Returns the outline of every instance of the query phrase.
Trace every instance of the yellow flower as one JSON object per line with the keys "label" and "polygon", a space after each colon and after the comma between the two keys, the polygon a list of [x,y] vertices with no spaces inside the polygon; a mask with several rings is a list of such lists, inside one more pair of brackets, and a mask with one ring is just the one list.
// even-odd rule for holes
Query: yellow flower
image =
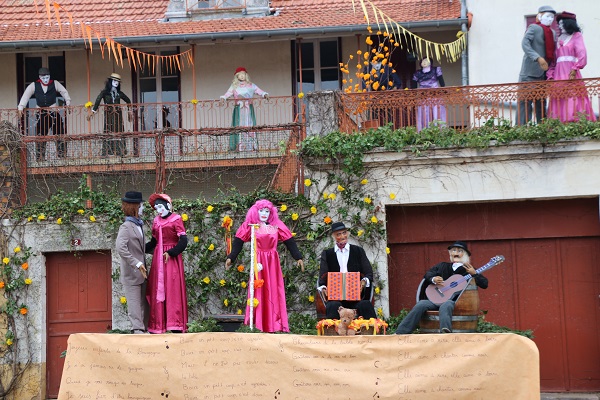
{"label": "yellow flower", "polygon": [[121,296],[120,299],[120,303],[122,304],[126,304],[127,302],[127,300],[125,296]]}
{"label": "yellow flower", "polygon": [[372,216],[371,218],[371,222],[373,223],[377,223],[378,221],[377,217],[376,216]]}
{"label": "yellow flower", "polygon": [[209,251],[213,251],[215,248],[214,244],[211,243],[208,247],[208,249]]}
{"label": "yellow flower", "polygon": [[193,240],[194,240],[195,243],[198,243],[199,241],[199,237],[198,236],[194,236]]}
{"label": "yellow flower", "polygon": [[312,181],[311,180],[307,178],[307,179],[304,180],[304,185],[308,187],[312,185]]}
{"label": "yellow flower", "polygon": [[226,307],[230,304],[229,303],[228,299],[225,299],[223,302]]}
{"label": "yellow flower", "polygon": [[205,284],[209,284],[210,283],[210,279],[209,277],[205,277],[203,280],[203,281]]}
{"label": "yellow flower", "polygon": [[237,315],[241,315],[242,314],[242,310],[240,309],[237,310]]}
{"label": "yellow flower", "polygon": [[363,185],[366,185],[368,183],[368,179],[364,178],[366,179],[363,179],[359,182]]}
{"label": "yellow flower", "polygon": [[62,218],[59,217],[56,221],[56,222],[58,225],[62,224]]}
{"label": "yellow flower", "polygon": [[292,237],[295,237],[297,235],[296,232],[292,232]]}
{"label": "yellow flower", "polygon": [[309,295],[311,296],[308,296],[308,301],[312,303],[312,301],[313,303],[315,299],[313,295]]}
{"label": "yellow flower", "polygon": [[380,287],[376,286],[378,287],[375,287],[374,292],[375,290],[375,294],[379,295],[381,290]]}
{"label": "yellow flower", "polygon": [[342,186],[338,184],[337,189],[337,190],[341,192],[345,190],[346,189]]}
{"label": "yellow flower", "polygon": [[78,209],[77,212],[78,214],[83,215],[85,211],[82,209]]}
{"label": "yellow flower", "polygon": [[40,221],[45,220],[46,218],[44,214],[40,214],[37,218],[39,222]]}
{"label": "yellow flower", "polygon": [[26,285],[30,285],[32,283],[32,279],[28,278],[27,277],[24,281],[24,282]]}
{"label": "yellow flower", "polygon": [[364,234],[364,230],[360,229],[362,230],[358,230],[357,232],[357,236],[362,236]]}
{"label": "yellow flower", "polygon": [[185,213],[184,213],[180,216],[182,217],[182,221],[184,222],[188,221],[189,218],[187,214]]}
{"label": "yellow flower", "polygon": [[88,109],[93,106],[93,103],[90,101],[89,101],[84,104],[85,108],[89,108]]}
{"label": "yellow flower", "polygon": [[18,253],[22,250],[21,249],[18,245],[17,247],[15,247],[13,251],[15,252],[13,253]]}
{"label": "yellow flower", "polygon": [[302,92],[301,92],[297,95],[299,99],[302,99],[304,97],[304,93]]}
{"label": "yellow flower", "polygon": [[328,192],[324,192],[323,194],[323,198],[326,199],[328,198],[329,194]]}
{"label": "yellow flower", "polygon": [[212,205],[210,205],[206,208],[207,212],[211,213],[209,212],[211,212],[215,209],[214,208]]}
{"label": "yellow flower", "polygon": [[244,281],[240,283],[240,285],[242,288],[246,288],[247,286],[247,282]]}
{"label": "yellow flower", "polygon": [[11,345],[13,344],[13,340],[11,338],[7,338],[9,339],[6,339],[6,345],[10,346]]}
{"label": "yellow flower", "polygon": [[4,257],[2,260],[2,261],[5,265],[9,263],[10,261],[11,260],[7,257]]}
{"label": "yellow flower", "polygon": [[33,219],[30,215],[27,219],[28,222],[31,222]]}
{"label": "yellow flower", "polygon": [[294,221],[298,219],[299,217],[300,216],[296,213],[293,213],[291,216],[292,220],[294,220]]}
{"label": "yellow flower", "polygon": [[389,196],[390,199],[393,200],[397,197],[396,196],[395,193],[390,193]]}
{"label": "yellow flower", "polygon": [[[258,299],[254,298],[253,301],[253,307],[257,307],[259,303]],[[248,307],[250,304],[250,300],[252,299],[248,299],[247,302]]]}
{"label": "yellow flower", "polygon": [[313,205],[310,209],[310,210],[312,214],[316,214],[317,212],[317,208],[314,206]]}
{"label": "yellow flower", "polygon": [[226,285],[226,281],[223,279],[222,278],[219,282],[222,287]]}
{"label": "yellow flower", "polygon": [[386,254],[390,254],[390,250],[389,247],[386,247],[386,251],[385,249]]}
{"label": "yellow flower", "polygon": [[93,215],[89,217],[89,219],[91,222],[95,222],[96,220],[95,215],[94,217]]}
{"label": "yellow flower", "polygon": [[198,100],[197,99],[194,99],[190,100],[190,104],[191,103],[195,105],[198,104]]}
{"label": "yellow flower", "polygon": [[287,205],[284,204],[280,206],[280,210],[281,212],[285,212],[287,209]]}
{"label": "yellow flower", "polygon": [[336,199],[336,195],[334,193],[330,193],[332,194],[329,194],[328,198],[331,200],[335,200]]}
{"label": "yellow flower", "polygon": [[381,307],[380,306],[377,310],[377,315],[381,317],[383,316],[383,311]]}
{"label": "yellow flower", "polygon": [[367,197],[365,197],[363,201],[368,204],[371,204],[372,201],[371,198]]}

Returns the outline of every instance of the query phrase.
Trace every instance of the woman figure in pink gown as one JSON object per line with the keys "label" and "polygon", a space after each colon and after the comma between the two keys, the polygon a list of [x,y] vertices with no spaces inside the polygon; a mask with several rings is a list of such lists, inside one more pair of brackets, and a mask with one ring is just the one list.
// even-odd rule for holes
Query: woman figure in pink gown
{"label": "woman figure in pink gown", "polygon": [[[279,218],[277,210],[270,201],[262,199],[257,201],[248,211],[245,220],[236,233],[232,245],[232,250],[226,260],[225,267],[229,268],[235,261],[243,246],[243,243],[251,241],[251,233],[252,225],[259,225],[255,228],[256,248],[256,255],[259,266],[258,276],[254,280],[254,297],[259,301],[254,308],[254,324],[256,328],[264,332],[289,332],[284,285],[279,255],[277,251],[278,242],[282,241],[298,264],[303,269],[303,263],[302,256],[289,229]],[[250,316],[250,305],[247,304],[244,324],[248,325]],[[248,298],[250,293],[250,286],[248,286]]]}
{"label": "woman figure in pink gown", "polygon": [[[556,48],[556,63],[551,65],[547,73],[548,79],[559,80],[573,80],[582,78],[580,71],[587,65],[587,54],[581,30],[577,23],[575,14],[568,12],[564,12],[557,15],[557,19],[560,31]],[[575,88],[572,84],[556,83],[551,90],[557,92],[554,96],[550,94],[549,118],[558,119],[563,122],[579,121],[580,114],[585,115],[590,122],[596,120],[584,83],[580,82]]]}
{"label": "woman figure in pink gown", "polygon": [[146,296],[149,304],[150,312],[148,324],[148,332],[152,333],[179,332],[186,332],[187,328],[188,316],[187,300],[183,262],[181,253],[186,249],[188,240],[181,216],[172,212],[172,200],[167,194],[154,194],[149,197],[150,204],[156,211],[158,215],[154,218],[152,226],[152,240],[146,244],[146,253],[153,253],[151,268],[148,277],[148,283]]}

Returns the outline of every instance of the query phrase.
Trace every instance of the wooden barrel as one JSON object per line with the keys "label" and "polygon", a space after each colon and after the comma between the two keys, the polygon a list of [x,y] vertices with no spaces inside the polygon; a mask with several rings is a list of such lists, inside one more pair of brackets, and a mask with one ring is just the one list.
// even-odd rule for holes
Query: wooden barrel
{"label": "wooden barrel", "polygon": [[[471,333],[476,331],[478,321],[480,300],[479,299],[477,287],[473,281],[467,287],[457,302],[456,302],[452,318],[452,329],[453,333]],[[428,311],[422,318],[420,322],[420,333],[440,333],[439,315],[439,311]]]}

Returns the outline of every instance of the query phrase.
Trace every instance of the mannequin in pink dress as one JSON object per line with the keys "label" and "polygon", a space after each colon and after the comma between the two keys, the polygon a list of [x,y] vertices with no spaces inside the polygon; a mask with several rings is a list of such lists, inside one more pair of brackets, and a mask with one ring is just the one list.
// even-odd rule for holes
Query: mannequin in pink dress
{"label": "mannequin in pink dress", "polygon": [[[582,34],[577,22],[575,13],[564,12],[557,15],[557,19],[560,31],[556,48],[556,63],[551,65],[547,73],[548,80],[571,80],[583,78],[580,71],[587,65],[587,53]],[[549,118],[559,119],[563,122],[579,121],[580,115],[584,115],[589,120],[595,122],[596,118],[584,85],[582,81],[575,89],[572,84],[556,83],[551,90],[555,93],[550,95]]]}
{"label": "mannequin in pink dress", "polygon": [[[254,297],[259,301],[254,308],[254,324],[256,328],[264,332],[289,332],[284,283],[277,246],[280,241],[284,243],[299,266],[303,268],[302,256],[290,231],[284,223],[278,217],[277,210],[270,201],[262,199],[257,201],[248,211],[245,220],[236,232],[232,245],[232,250],[226,260],[225,267],[229,268],[235,261],[243,246],[243,243],[251,241],[251,224],[259,225],[255,231],[256,243],[256,253],[259,270],[254,282]],[[245,324],[249,326],[250,304],[246,306]],[[250,285],[247,291],[250,295]]]}
{"label": "mannequin in pink dress", "polygon": [[167,194],[155,194],[149,197],[150,204],[156,211],[158,215],[154,218],[152,226],[152,240],[146,244],[146,253],[153,253],[152,263],[149,275],[146,295],[150,309],[148,325],[148,333],[187,332],[188,312],[183,260],[181,254],[187,246],[187,238],[181,215],[172,212],[172,200]]}

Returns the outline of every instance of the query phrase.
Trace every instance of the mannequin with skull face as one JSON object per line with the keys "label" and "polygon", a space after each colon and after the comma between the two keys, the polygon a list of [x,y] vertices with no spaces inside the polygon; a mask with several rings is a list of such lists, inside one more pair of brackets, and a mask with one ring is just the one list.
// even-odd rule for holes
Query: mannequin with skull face
{"label": "mannequin with skull face", "polygon": [[146,253],[153,253],[152,264],[148,278],[147,298],[150,308],[150,315],[147,328],[150,333],[181,332],[187,331],[188,313],[183,260],[181,254],[187,246],[188,240],[181,216],[172,212],[172,201],[168,195],[155,193],[149,197],[150,204],[157,214],[152,225],[152,240],[146,244]]}
{"label": "mannequin with skull face", "polygon": [[[128,96],[121,91],[121,77],[118,73],[113,73],[107,78],[104,88],[97,97],[92,109],[92,115],[87,118],[95,115],[102,101],[104,101],[104,125],[103,132],[106,134],[111,134],[124,132],[124,123],[122,111],[121,100],[130,105],[131,101]],[[106,156],[110,155],[125,156],[127,152],[125,139],[116,139],[114,140],[103,140],[102,144],[101,155]],[[132,121],[132,111],[128,111],[128,120]]]}
{"label": "mannequin with skull face", "polygon": [[[70,106],[71,99],[65,87],[59,82],[51,79],[49,68],[44,67],[39,69],[39,79],[28,85],[24,92],[18,105],[18,109],[19,117],[21,117],[24,109],[27,105],[31,97],[35,95],[36,103],[36,108],[42,108],[39,112],[39,116],[36,116],[37,121],[36,126],[36,135],[44,136],[48,135],[49,129],[56,136],[65,134],[65,127],[62,116],[57,109],[58,108],[57,99],[59,94],[63,97],[67,106]],[[46,142],[36,143],[36,160],[40,162],[45,160],[46,146]],[[59,140],[56,143],[58,157],[66,157],[67,153],[67,145],[65,141]]]}
{"label": "mannequin with skull face", "polygon": [[[244,222],[237,231],[233,241],[231,253],[227,256],[225,265],[227,269],[234,263],[245,242],[250,242],[252,236],[251,230],[255,224],[259,226],[255,230],[257,263],[261,266],[254,281],[254,295],[258,302],[257,306],[253,308],[255,315],[254,319],[256,328],[264,332],[289,332],[285,293],[285,289],[279,255],[277,251],[278,243],[283,242],[299,266],[304,270],[302,256],[288,227],[279,219],[276,207],[269,200],[259,200],[249,209]],[[246,308],[245,324],[249,325],[250,313],[249,304]],[[250,293],[250,288],[248,288],[248,296]]]}
{"label": "mannequin with skull face", "polygon": [[[539,8],[535,24],[531,24],[527,29],[521,44],[524,54],[519,78],[519,82],[543,81],[547,79],[546,72],[555,59],[555,49],[556,37],[554,32],[550,27],[553,23],[556,12],[551,6],[543,6]],[[546,103],[545,98],[535,99],[520,99],[516,124],[520,125],[524,125],[531,120],[533,106],[535,110],[536,119],[538,123],[545,117],[545,111]]]}
{"label": "mannequin with skull face", "polygon": [[[252,100],[255,94],[269,100],[269,94],[261,89],[255,84],[251,82],[247,71],[244,67],[240,67],[235,70],[233,81],[231,85],[226,93],[220,97],[223,100],[233,98],[234,102],[234,106],[232,118],[232,126],[243,126],[248,127],[256,125],[256,120],[254,108]],[[239,134],[230,134],[230,151],[258,151],[258,144],[255,132],[247,132]]]}

